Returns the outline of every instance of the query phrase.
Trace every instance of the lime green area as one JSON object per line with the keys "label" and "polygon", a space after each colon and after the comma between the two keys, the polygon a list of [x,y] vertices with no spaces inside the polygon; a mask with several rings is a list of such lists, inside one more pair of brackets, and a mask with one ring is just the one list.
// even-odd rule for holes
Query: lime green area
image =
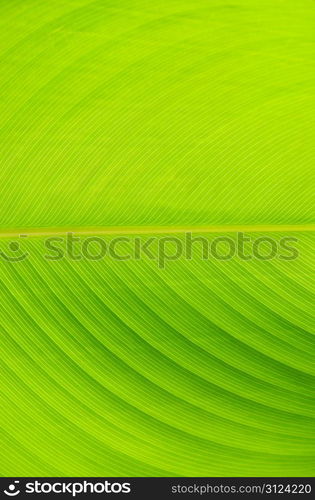
{"label": "lime green area", "polygon": [[312,185],[310,181],[314,125],[314,73],[313,69],[315,8],[312,0],[160,0],[65,1],[2,1],[0,35],[1,100],[0,104],[1,190],[1,226],[99,225],[238,224],[312,223],[311,202]]}
{"label": "lime green area", "polygon": [[[16,476],[184,476],[307,476],[315,473],[314,267],[312,258],[314,213],[314,43],[315,3],[311,0],[66,0],[0,0],[0,343],[1,475]],[[106,242],[130,226],[146,240],[161,226],[195,229],[221,226],[218,236],[233,226],[247,227],[251,238],[266,234],[249,231],[262,225],[276,241],[289,234],[297,239],[297,260],[202,260],[199,247],[191,260],[179,259],[159,268],[155,260],[71,260],[47,261],[43,251],[46,231],[56,235],[60,228],[80,228],[83,234],[101,234],[104,227]],[[6,261],[2,255],[18,255],[9,245],[8,233],[30,257],[16,263]],[[20,229],[34,233],[18,239]]]}

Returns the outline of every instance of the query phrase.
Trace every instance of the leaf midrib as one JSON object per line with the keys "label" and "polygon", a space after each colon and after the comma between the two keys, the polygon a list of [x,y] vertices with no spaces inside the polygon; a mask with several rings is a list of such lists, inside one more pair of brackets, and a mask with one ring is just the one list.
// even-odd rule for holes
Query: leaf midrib
{"label": "leaf midrib", "polygon": [[4,228],[0,229],[0,238],[4,238],[22,236],[31,236],[38,237],[43,236],[60,235],[68,233],[75,233],[85,235],[95,235],[134,234],[167,234],[195,232],[196,233],[224,233],[247,232],[315,232],[315,224],[287,225],[245,225],[205,225],[199,226],[195,225],[173,226],[172,225],[166,226],[96,226],[74,227],[70,226],[62,227],[42,227]]}

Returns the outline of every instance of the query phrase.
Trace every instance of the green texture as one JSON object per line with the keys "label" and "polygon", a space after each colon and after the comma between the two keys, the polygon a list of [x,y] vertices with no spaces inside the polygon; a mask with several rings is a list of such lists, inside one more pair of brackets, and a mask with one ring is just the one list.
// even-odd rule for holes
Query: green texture
{"label": "green texture", "polygon": [[[314,44],[315,6],[313,0],[27,0],[0,0],[0,250],[9,252],[5,231],[39,230],[20,244],[31,257],[16,264],[0,259],[0,356],[1,476],[308,476],[315,473],[314,260],[314,233],[306,229],[314,222]],[[184,226],[192,230],[203,225],[273,225],[275,231],[267,234],[277,239],[288,234],[277,231],[277,225],[300,225],[290,235],[298,238],[299,259],[263,261],[178,259],[160,270],[152,260],[52,261],[43,260],[41,229],[105,227],[151,226],[153,236],[160,226]]]}

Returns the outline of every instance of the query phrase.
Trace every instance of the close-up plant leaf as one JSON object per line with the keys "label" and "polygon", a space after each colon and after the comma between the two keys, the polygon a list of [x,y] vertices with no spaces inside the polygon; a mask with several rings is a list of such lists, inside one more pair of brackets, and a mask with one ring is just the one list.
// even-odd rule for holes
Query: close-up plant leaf
{"label": "close-up plant leaf", "polygon": [[[314,244],[314,30],[315,12],[313,0],[49,0],[1,0],[0,5],[0,340],[1,476],[206,476],[313,476],[315,469],[314,262],[312,252]],[[283,238],[289,238],[295,252],[291,260],[286,253],[268,258],[258,255],[202,258],[200,242],[216,239],[237,247],[239,233],[285,249]],[[193,255],[178,254],[188,232],[196,238]],[[125,258],[130,238],[134,249],[140,240],[149,250]],[[92,251],[102,240],[110,251],[99,260]],[[73,248],[65,250],[68,234],[77,239]],[[169,252],[161,264],[161,237]],[[110,255],[116,237],[117,254]],[[170,235],[175,238],[176,252],[171,246]]]}

